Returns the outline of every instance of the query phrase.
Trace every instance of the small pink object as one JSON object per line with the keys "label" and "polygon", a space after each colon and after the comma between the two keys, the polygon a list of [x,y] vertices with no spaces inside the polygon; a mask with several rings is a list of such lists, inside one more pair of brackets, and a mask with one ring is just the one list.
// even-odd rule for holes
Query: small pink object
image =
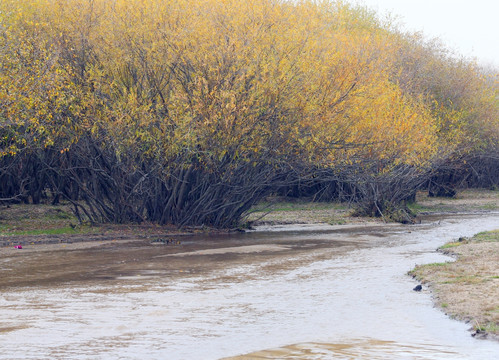
{"label": "small pink object", "polygon": [[13,247],[17,249],[22,249],[23,248],[22,245],[17,245]]}

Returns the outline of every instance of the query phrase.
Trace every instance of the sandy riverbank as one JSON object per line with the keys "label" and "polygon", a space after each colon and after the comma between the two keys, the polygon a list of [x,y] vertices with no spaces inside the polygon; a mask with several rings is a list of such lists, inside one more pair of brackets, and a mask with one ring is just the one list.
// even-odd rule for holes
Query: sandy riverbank
{"label": "sandy riverbank", "polygon": [[457,260],[441,263],[435,263],[418,266],[409,273],[418,279],[431,290],[437,306],[450,316],[468,322],[471,327],[472,335],[478,338],[493,338],[499,341],[499,230],[481,233],[471,238],[460,238],[441,247],[438,251],[454,256]]}

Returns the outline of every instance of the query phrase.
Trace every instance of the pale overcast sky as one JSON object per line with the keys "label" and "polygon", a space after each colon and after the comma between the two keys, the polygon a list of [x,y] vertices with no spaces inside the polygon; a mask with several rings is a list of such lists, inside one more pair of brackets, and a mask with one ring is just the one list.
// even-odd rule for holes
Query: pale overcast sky
{"label": "pale overcast sky", "polygon": [[499,68],[499,0],[350,0],[365,5],[376,10],[382,16],[388,12],[397,17],[406,30],[421,31],[428,37],[439,37],[450,48],[467,57],[476,57],[482,65],[492,63]]}

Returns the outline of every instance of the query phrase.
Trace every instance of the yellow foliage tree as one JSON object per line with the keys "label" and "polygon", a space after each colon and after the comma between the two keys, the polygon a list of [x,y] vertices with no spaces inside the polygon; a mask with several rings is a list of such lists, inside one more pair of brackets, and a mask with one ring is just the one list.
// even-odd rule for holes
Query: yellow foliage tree
{"label": "yellow foliage tree", "polygon": [[[353,6],[343,1],[205,0],[19,0],[0,3],[0,136],[0,156],[33,153],[46,157],[51,151],[65,155],[64,159],[51,155],[50,160],[64,165],[63,177],[73,178],[90,206],[82,208],[77,198],[71,198],[77,208],[86,209],[88,217],[114,221],[143,220],[180,223],[208,223],[227,227],[261,197],[283,185],[291,173],[307,177],[316,169],[340,173],[355,167],[352,179],[360,172],[376,177],[404,167],[424,171],[443,147],[452,152],[475,137],[472,142],[491,141],[485,131],[476,135],[476,129],[497,128],[496,94],[470,65],[457,65],[440,56],[413,37],[402,35],[366,8]],[[442,79],[451,71],[455,71],[455,79],[439,85],[427,76]],[[150,180],[150,190],[146,190],[145,182]]]}

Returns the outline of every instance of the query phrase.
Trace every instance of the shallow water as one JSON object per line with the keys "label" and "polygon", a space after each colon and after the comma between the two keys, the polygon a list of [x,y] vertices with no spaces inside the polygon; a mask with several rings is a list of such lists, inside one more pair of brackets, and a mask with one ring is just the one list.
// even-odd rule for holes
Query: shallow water
{"label": "shallow water", "polygon": [[466,330],[471,326],[451,319],[433,307],[429,291],[414,292],[415,281],[405,274],[413,265],[449,259],[433,250],[451,239],[499,227],[499,213],[429,220],[418,226],[362,226],[262,228],[253,233],[221,236],[183,238],[180,246],[155,246],[142,242],[106,245],[97,248],[68,251],[18,252],[11,256],[0,251],[0,275],[3,280],[0,290],[0,359],[215,359],[235,357],[241,359],[494,359],[499,353],[499,343],[473,339]]}

